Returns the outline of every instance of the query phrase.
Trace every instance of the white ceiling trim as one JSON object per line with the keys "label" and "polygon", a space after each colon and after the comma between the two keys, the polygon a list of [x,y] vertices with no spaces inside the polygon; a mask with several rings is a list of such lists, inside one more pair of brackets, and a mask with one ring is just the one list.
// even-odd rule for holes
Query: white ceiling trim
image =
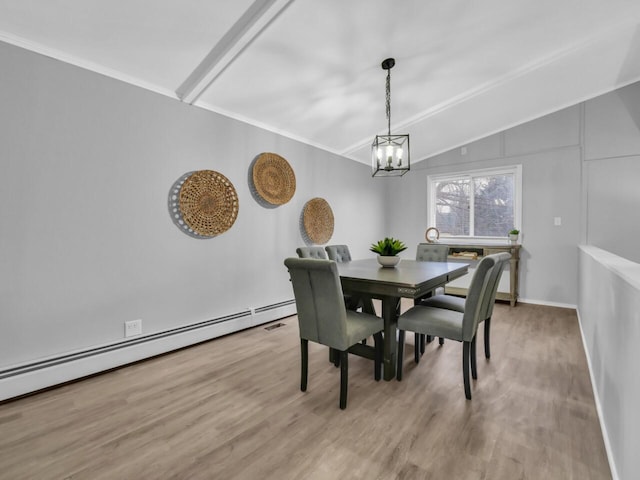
{"label": "white ceiling trim", "polygon": [[209,86],[260,33],[291,4],[293,0],[256,0],[225,34],[196,68],[178,88],[175,95],[184,102],[193,104]]}
{"label": "white ceiling trim", "polygon": [[199,108],[213,112],[238,121],[261,129],[290,139],[328,152],[352,160],[362,163],[357,157],[353,156],[345,155],[334,148],[311,140],[284,130],[273,127],[273,125],[267,124],[245,116],[213,106],[207,103],[199,102],[195,105]]}
{"label": "white ceiling trim", "polygon": [[97,63],[65,53],[59,50],[43,45],[39,43],[27,40],[18,36],[5,33],[0,31],[0,41],[22,48],[65,63],[118,80],[174,99],[178,99],[175,92],[171,90],[143,80]]}
{"label": "white ceiling trim", "polygon": [[[595,49],[612,40],[626,40],[626,36],[635,31],[638,26],[634,20],[629,20],[622,23],[565,48],[556,51],[549,55],[526,64],[521,67],[452,97],[413,116],[392,126],[392,131],[397,132],[406,131],[446,111],[483,95],[491,94],[494,90],[505,86],[526,76],[540,71],[555,64],[560,61],[567,60],[573,57],[572,61],[576,60],[577,56],[583,54],[589,50]],[[357,158],[356,152],[370,145],[371,139],[376,134],[372,134],[369,139],[364,139],[339,152],[340,155],[350,158]],[[594,92],[593,97],[616,88],[620,88],[630,82],[624,82],[619,84],[609,86],[602,91]],[[578,103],[592,97],[570,100],[565,107]],[[430,154],[435,156],[449,149]],[[532,120],[532,118],[528,118],[520,123]],[[515,126],[511,124],[504,129]],[[473,139],[464,143],[477,140]],[[490,135],[496,132],[486,134]]]}
{"label": "white ceiling trim", "polygon": [[[578,104],[627,85],[640,81],[640,63],[633,60],[640,57],[640,26],[620,31],[597,45],[589,55],[571,55],[563,58],[559,65],[532,71],[529,75],[517,77],[499,89],[488,90],[485,94],[474,97],[425,120],[418,125],[420,132],[431,132],[431,139],[425,135],[415,138],[421,158],[412,158],[413,164],[475,141]],[[356,155],[363,164],[370,154],[367,144]],[[442,129],[442,125],[456,125],[460,131],[468,133],[463,136]],[[547,91],[536,90],[536,85],[554,84],[552,95]],[[580,82],[584,72],[589,72],[589,82]],[[491,112],[489,116],[477,112]],[[503,102],[504,98],[511,99],[508,103]],[[521,92],[530,92],[526,96]]]}

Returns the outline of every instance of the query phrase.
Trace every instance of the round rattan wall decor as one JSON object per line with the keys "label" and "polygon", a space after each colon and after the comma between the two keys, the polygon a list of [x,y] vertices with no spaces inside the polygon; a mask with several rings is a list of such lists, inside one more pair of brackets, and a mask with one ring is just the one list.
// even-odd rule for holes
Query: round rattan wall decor
{"label": "round rattan wall decor", "polygon": [[288,162],[282,157],[274,153],[262,153],[255,160],[252,167],[252,181],[255,192],[262,199],[271,205],[282,205],[288,202],[293,197],[296,187],[296,180],[294,172]]}
{"label": "round rattan wall decor", "polygon": [[237,217],[239,209],[239,203],[237,194],[233,184],[223,175],[210,169],[187,173],[175,182],[169,194],[169,210],[173,220],[180,230],[189,235],[196,238],[211,238],[223,233],[232,227]]}
{"label": "round rattan wall decor", "polygon": [[326,200],[322,198],[317,197],[308,201],[303,208],[303,221],[304,231],[309,240],[316,244],[324,244],[328,242],[333,234],[334,226],[334,218],[332,210],[330,206]]}

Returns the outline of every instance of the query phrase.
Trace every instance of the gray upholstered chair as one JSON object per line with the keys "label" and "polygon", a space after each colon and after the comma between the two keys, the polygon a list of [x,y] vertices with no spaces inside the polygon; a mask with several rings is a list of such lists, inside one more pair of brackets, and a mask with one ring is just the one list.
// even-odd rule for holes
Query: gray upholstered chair
{"label": "gray upholstered chair", "polygon": [[491,294],[489,286],[489,280],[494,268],[499,261],[497,259],[498,255],[490,255],[483,258],[478,264],[468,289],[464,312],[419,305],[414,306],[398,318],[398,328],[399,332],[398,347],[397,380],[402,380],[402,375],[405,331],[410,331],[458,341],[463,343],[462,355],[464,388],[466,398],[471,400],[471,393],[469,375],[470,368],[473,379],[477,378],[475,355],[476,333],[481,315],[481,307]]}
{"label": "gray upholstered chair", "polygon": [[[416,261],[446,262],[448,258],[449,249],[448,245],[432,243],[418,243],[416,251]],[[420,356],[425,350],[425,338],[427,342],[431,342],[431,337],[416,333],[415,336],[415,343],[416,347],[415,352],[415,360],[418,364]],[[440,287],[430,292],[429,292],[424,296],[415,300],[414,303],[416,305],[420,304],[424,298],[428,298],[437,294],[444,294],[444,288]],[[444,345],[444,339],[440,337],[439,341],[440,345]]]}
{"label": "gray upholstered chair", "polygon": [[340,408],[345,410],[347,402],[348,368],[348,355],[349,349],[372,334],[375,340],[374,369],[374,379],[379,380],[381,376],[382,354],[383,343],[382,339],[383,319],[370,314],[352,311],[345,308],[340,280],[335,262],[331,260],[288,258],[284,262],[289,271],[296,303],[301,343],[301,390],[306,392],[308,372],[308,342],[311,341],[325,345],[338,352],[341,371],[340,396]]}
{"label": "gray upholstered chair", "polygon": [[[417,245],[416,256],[416,261],[445,262],[448,260],[449,246],[447,245],[431,243],[421,243]],[[430,292],[428,296],[432,295],[441,290],[440,293],[444,293],[444,289],[440,286],[436,291]]]}
{"label": "gray upholstered chair", "polygon": [[325,251],[323,247],[315,246],[309,246],[305,247],[299,247],[295,250],[299,258],[305,258],[326,259],[327,257]]}
{"label": "gray upholstered chair", "polygon": [[[497,291],[500,279],[505,266],[511,257],[509,253],[503,252],[495,255],[497,264],[494,268],[489,279],[488,289],[490,290],[490,295],[486,296],[486,299],[481,306],[480,313],[480,322],[484,322],[484,349],[486,359],[490,358],[490,333],[491,319]],[[422,300],[421,305],[447,309],[461,312],[465,312],[465,299],[463,298],[445,294],[438,295]]]}
{"label": "gray upholstered chair", "polygon": [[449,250],[449,246],[447,245],[431,243],[421,243],[417,245],[416,258],[417,261],[425,261],[446,262],[447,260]]}
{"label": "gray upholstered chair", "polygon": [[[353,310],[362,309],[362,311],[369,313],[374,313],[375,311],[372,300],[368,297],[354,296],[345,293],[344,297],[347,308]],[[350,262],[352,259],[348,245],[329,245],[325,247],[328,258],[338,263],[346,262]]]}
{"label": "gray upholstered chair", "polygon": [[347,245],[327,245],[325,249],[329,259],[338,262],[348,262],[352,260],[351,254],[349,249]]}

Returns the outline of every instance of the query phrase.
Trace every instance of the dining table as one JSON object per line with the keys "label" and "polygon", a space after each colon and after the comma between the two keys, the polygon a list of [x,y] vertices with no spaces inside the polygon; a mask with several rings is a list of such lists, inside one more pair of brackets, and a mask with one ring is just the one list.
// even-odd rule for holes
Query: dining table
{"label": "dining table", "polygon": [[[381,313],[384,320],[383,378],[388,381],[395,377],[397,349],[397,326],[401,298],[417,299],[428,295],[438,287],[442,287],[447,283],[468,273],[468,264],[455,262],[434,262],[403,259],[394,267],[382,267],[375,258],[336,263],[344,293],[377,299],[381,300]],[[372,347],[365,345],[357,345],[351,353],[372,358]],[[376,311],[366,311],[371,309],[365,308],[366,313],[376,314]]]}

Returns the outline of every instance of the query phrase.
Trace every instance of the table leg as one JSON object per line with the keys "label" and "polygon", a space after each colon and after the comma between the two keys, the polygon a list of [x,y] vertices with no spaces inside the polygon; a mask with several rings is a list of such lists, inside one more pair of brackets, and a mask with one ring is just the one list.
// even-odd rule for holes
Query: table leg
{"label": "table leg", "polygon": [[394,378],[396,373],[397,339],[397,322],[400,298],[396,297],[382,297],[382,316],[384,320],[384,341],[383,364],[383,376],[384,380],[388,381]]}
{"label": "table leg", "polygon": [[371,297],[362,297],[362,310],[364,313],[368,313],[373,315],[377,315],[375,308],[372,301]]}
{"label": "table leg", "polygon": [[512,256],[510,260],[510,304],[512,307],[516,305],[518,292],[517,290],[518,276],[518,260],[514,259],[514,255],[512,252]]}

